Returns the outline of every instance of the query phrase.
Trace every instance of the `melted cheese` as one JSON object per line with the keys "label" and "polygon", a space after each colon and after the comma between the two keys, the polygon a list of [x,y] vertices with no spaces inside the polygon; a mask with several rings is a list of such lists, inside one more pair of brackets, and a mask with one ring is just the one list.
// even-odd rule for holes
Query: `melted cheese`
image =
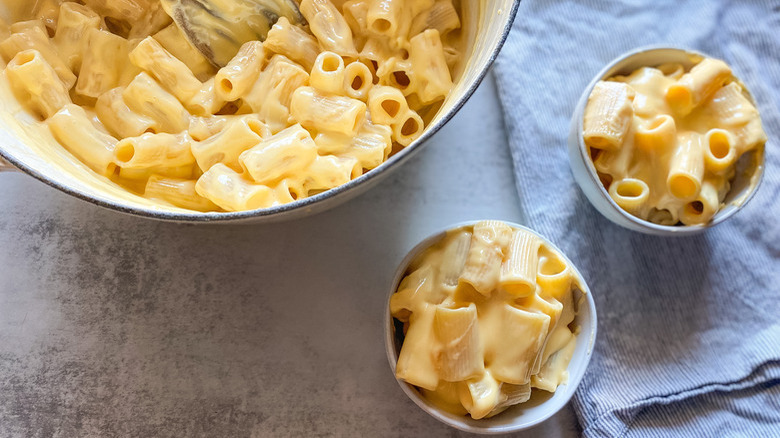
{"label": "melted cheese", "polygon": [[[442,24],[433,18],[421,26],[418,33],[379,37],[365,30],[360,17],[337,29],[331,29],[332,19],[276,33],[282,43],[272,50],[255,41],[246,44],[261,48],[253,62],[240,55],[226,69],[231,88],[240,86],[243,92],[236,96],[224,91],[217,72],[185,39],[160,6],[160,0],[85,1],[88,13],[99,14],[100,24],[90,24],[83,41],[57,40],[45,36],[38,41],[21,34],[22,28],[45,26],[50,35],[57,29],[59,8],[63,0],[22,1],[9,0],[0,5],[0,12],[12,25],[0,19],[0,50],[7,63],[33,42],[37,51],[52,57],[60,74],[57,44],[69,44],[64,53],[83,52],[90,55],[79,68],[66,66],[64,74],[79,76],[76,87],[68,90],[72,77],[65,81],[66,90],[54,99],[47,93],[33,94],[37,89],[52,90],[51,83],[44,84],[36,77],[24,82],[4,72],[0,80],[0,93],[14,99],[3,99],[3,107],[12,107],[12,111],[0,116],[23,143],[53,171],[45,173],[83,191],[95,196],[163,210],[181,211],[182,205],[206,207],[206,211],[281,205],[337,187],[373,169],[420,136],[453,87],[450,76],[457,76],[462,43],[466,40],[459,17],[467,8],[454,9],[455,24]],[[89,120],[95,128],[120,140],[145,133],[185,134],[202,119],[225,120],[228,125],[248,114],[256,115],[275,134],[305,120],[308,144],[314,142],[322,159],[301,168],[280,168],[288,163],[280,159],[273,171],[277,178],[255,177],[226,154],[254,146],[295,153],[264,135],[251,145],[226,144],[224,152],[233,172],[223,178],[198,163],[187,172],[168,164],[137,169],[122,168],[119,162],[115,173],[103,177],[93,173],[53,139],[44,120],[24,114],[46,102],[59,105],[71,99],[91,116],[96,112],[96,100],[113,102]],[[298,105],[294,114],[290,114],[294,92],[308,85],[311,68],[301,68],[314,62],[308,59],[288,60],[286,56],[316,57],[323,49],[315,36],[330,39],[334,33],[355,39],[355,48],[342,56],[355,65],[341,73],[335,84],[338,92],[324,90],[315,95],[318,106]],[[403,98],[408,100],[405,110],[391,125],[373,122],[365,104],[367,93],[348,98],[350,87],[377,83],[404,88]],[[247,184],[271,194],[262,204],[247,202],[241,191],[230,188]],[[339,119],[339,126],[319,109],[340,108],[349,103],[352,117]],[[198,20],[209,29],[194,29],[198,35],[221,25],[219,21],[201,11]],[[196,185],[196,191],[182,189],[203,178],[223,182],[221,190],[206,190],[207,184]],[[344,22],[341,2],[315,2]],[[386,50],[372,59],[363,49],[369,39]],[[160,178],[176,180],[146,193],[147,184]],[[433,79],[445,77],[433,100],[429,96]],[[399,61],[413,51],[427,53],[423,63],[418,58]],[[135,119],[134,127],[149,125],[141,133],[126,129],[128,119]],[[373,76],[370,80],[355,81],[346,71]],[[212,3],[229,11],[233,2],[222,0]],[[410,27],[413,17],[400,13],[397,18]],[[417,80],[409,84],[392,82],[398,76]],[[419,14],[435,16],[432,2]],[[296,52],[300,44],[313,49],[308,52]],[[355,0],[356,11],[364,10],[362,1]],[[247,11],[231,10],[231,15],[241,16]],[[219,45],[219,53],[236,52]],[[12,33],[18,34],[14,40],[2,44]],[[190,139],[192,147],[206,138]],[[232,199],[222,200],[222,194],[227,192]],[[319,139],[320,135],[331,140],[329,144]],[[378,78],[376,68],[386,75]],[[209,132],[211,138],[220,132]]]}
{"label": "melted cheese", "polygon": [[[626,76],[616,76],[598,84],[591,95],[585,111],[585,140],[590,149],[594,165],[609,194],[621,208],[640,218],[664,225],[686,224],[691,225],[708,223],[718,210],[731,187],[739,157],[755,149],[760,154],[766,139],[758,112],[741,84],[732,75],[727,65],[720,60],[704,59],[686,74],[681,65],[666,64],[657,68],[643,67]],[[625,127],[621,130],[612,130],[610,139],[620,138],[617,147],[604,148],[598,126]],[[611,112],[607,104],[618,101],[619,92],[632,97],[620,101],[628,104],[628,113]]]}
{"label": "melted cheese", "polygon": [[[530,236],[539,239],[525,230],[513,229],[500,222],[490,221],[450,231],[444,239],[425,251],[410,264],[409,271],[390,300],[390,311],[395,318],[405,324],[405,336],[396,366],[396,377],[418,387],[427,399],[444,410],[461,415],[468,413],[475,419],[496,415],[512,405],[522,403],[530,397],[531,389],[553,392],[568,379],[567,368],[575,347],[576,335],[572,328],[575,317],[574,290],[582,290],[580,280],[572,275],[573,270],[554,249],[545,243],[532,247],[531,255],[522,256],[522,260],[537,266],[537,276],[559,275],[572,277],[568,281],[550,282],[532,282],[531,294],[520,297],[506,290],[503,281],[490,274],[503,265],[517,266],[511,257],[521,257],[518,252],[512,251],[505,235],[507,231],[517,240]],[[487,289],[477,291],[471,283],[475,264],[484,275],[478,282]],[[497,253],[498,257],[483,257],[486,252]]]}

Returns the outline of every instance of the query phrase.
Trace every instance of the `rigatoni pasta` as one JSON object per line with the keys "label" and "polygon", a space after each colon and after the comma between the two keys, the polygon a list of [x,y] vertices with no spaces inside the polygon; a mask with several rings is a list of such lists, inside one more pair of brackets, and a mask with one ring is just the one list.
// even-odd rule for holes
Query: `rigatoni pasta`
{"label": "rigatoni pasta", "polygon": [[708,58],[700,61],[687,71],[679,64],[664,64],[656,68],[643,67],[626,76],[616,76],[596,84],[586,105],[583,123],[583,137],[598,175],[609,195],[618,206],[634,216],[663,225],[699,225],[708,223],[721,207],[735,175],[739,158],[746,152],[763,149],[766,138],[758,112],[743,86],[732,74],[730,67],[722,61]]}
{"label": "rigatoni pasta", "polygon": [[[568,379],[567,366],[573,355],[578,328],[574,323],[576,311],[575,291],[583,291],[581,281],[556,250],[529,231],[512,227],[500,221],[485,221],[448,231],[445,237],[412,260],[405,276],[390,299],[390,311],[402,342],[395,371],[398,378],[418,387],[426,398],[447,411],[479,419],[494,416],[514,405],[528,401],[534,391],[553,392]],[[477,277],[480,281],[464,281]]]}
{"label": "rigatoni pasta", "polygon": [[[17,98],[40,120],[46,123],[58,142],[100,175],[110,178],[135,193],[170,206],[205,211],[234,211],[282,205],[344,184],[377,167],[421,136],[426,124],[452,87],[452,58],[458,56],[453,42],[460,39],[459,3],[448,0],[301,0],[299,9],[308,23],[296,26],[283,16],[272,26],[265,41],[248,41],[223,68],[217,69],[191,45],[157,0],[45,0],[33,3],[24,19],[10,25],[0,22],[0,53],[7,64],[6,75]],[[743,137],[732,137],[736,148]]]}
{"label": "rigatoni pasta", "polygon": [[55,114],[49,120],[49,126],[56,140],[93,170],[99,174],[106,176],[112,175],[117,167],[114,158],[114,151],[118,140],[94,126],[90,116],[83,108],[73,104],[66,104]]}
{"label": "rigatoni pasta", "polygon": [[129,43],[126,39],[107,31],[92,28],[88,30],[85,39],[83,59],[75,89],[78,94],[95,99],[109,90],[121,85],[120,80],[123,75],[123,64],[128,59],[129,49]]}
{"label": "rigatoni pasta", "polygon": [[98,29],[102,18],[96,13],[87,7],[76,3],[67,2],[62,4],[56,24],[56,30],[52,40],[58,51],[59,55],[66,63],[73,73],[79,73],[83,57],[83,45],[90,29]]}
{"label": "rigatoni pasta", "polygon": [[38,50],[25,50],[17,54],[7,66],[6,71],[10,81],[15,84],[17,93],[21,94],[20,98],[27,103],[34,113],[45,119],[50,117],[65,105],[71,103],[68,91],[58,77],[55,71],[43,58]]}

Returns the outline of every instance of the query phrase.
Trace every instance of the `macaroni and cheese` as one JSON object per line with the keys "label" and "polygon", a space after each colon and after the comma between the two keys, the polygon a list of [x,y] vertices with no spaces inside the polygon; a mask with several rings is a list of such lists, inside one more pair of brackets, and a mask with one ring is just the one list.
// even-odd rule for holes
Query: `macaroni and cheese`
{"label": "macaroni and cheese", "polygon": [[342,185],[383,163],[392,154],[414,142],[452,87],[452,70],[458,61],[461,20],[458,0],[300,0],[299,9],[308,24],[298,27],[282,16],[269,31],[265,41],[249,41],[219,70],[188,42],[157,0],[86,0],[80,1],[42,0],[27,6],[26,19],[12,24],[0,23],[0,54],[7,63],[4,74],[16,96],[30,113],[48,126],[55,140],[92,170],[139,195],[180,208],[202,211],[242,211],[284,204]]}
{"label": "macaroni and cheese", "polygon": [[655,68],[643,67],[626,76],[616,76],[596,84],[590,96],[585,110],[583,130],[585,142],[602,183],[617,205],[634,216],[662,225],[695,225],[708,223],[721,207],[737,171],[739,158],[748,152],[763,149],[766,138],[758,111],[743,86],[732,74],[730,67],[721,60],[706,58],[687,71],[679,64],[664,64]]}
{"label": "macaroni and cheese", "polygon": [[568,381],[568,365],[573,355],[579,329],[575,325],[575,290],[584,291],[579,278],[558,252],[534,234],[498,221],[484,221],[477,224],[452,230],[443,239],[413,260],[390,301],[390,312],[396,320],[397,331],[403,340],[396,367],[396,377],[419,388],[423,395],[444,410],[478,419],[496,415],[511,406],[529,401],[534,389],[551,392]]}

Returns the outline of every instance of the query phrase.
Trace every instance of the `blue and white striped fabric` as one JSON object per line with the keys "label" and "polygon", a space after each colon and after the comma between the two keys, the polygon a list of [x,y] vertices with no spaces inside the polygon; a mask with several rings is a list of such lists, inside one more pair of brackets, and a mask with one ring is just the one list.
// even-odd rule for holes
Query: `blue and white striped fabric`
{"label": "blue and white striped fabric", "polygon": [[[512,149],[520,197],[530,225],[562,247],[582,270],[596,298],[599,314],[599,334],[592,363],[573,401],[585,436],[739,436],[780,437],[780,169],[780,3],[767,1],[681,1],[523,0],[514,28],[495,68]],[[729,62],[756,97],[768,137],[765,179],[756,197],[736,217],[698,236],[681,238],[650,237],[625,230],[607,221],[588,202],[575,183],[569,169],[566,142],[571,113],[584,87],[607,62],[626,51],[650,44],[669,44],[694,48]]]}

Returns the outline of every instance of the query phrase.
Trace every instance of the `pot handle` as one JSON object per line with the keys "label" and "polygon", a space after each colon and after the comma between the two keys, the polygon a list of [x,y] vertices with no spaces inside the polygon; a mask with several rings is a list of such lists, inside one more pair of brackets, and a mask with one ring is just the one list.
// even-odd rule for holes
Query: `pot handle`
{"label": "pot handle", "polygon": [[1,173],[5,171],[18,171],[18,169],[12,165],[1,156],[0,157],[0,173]]}

